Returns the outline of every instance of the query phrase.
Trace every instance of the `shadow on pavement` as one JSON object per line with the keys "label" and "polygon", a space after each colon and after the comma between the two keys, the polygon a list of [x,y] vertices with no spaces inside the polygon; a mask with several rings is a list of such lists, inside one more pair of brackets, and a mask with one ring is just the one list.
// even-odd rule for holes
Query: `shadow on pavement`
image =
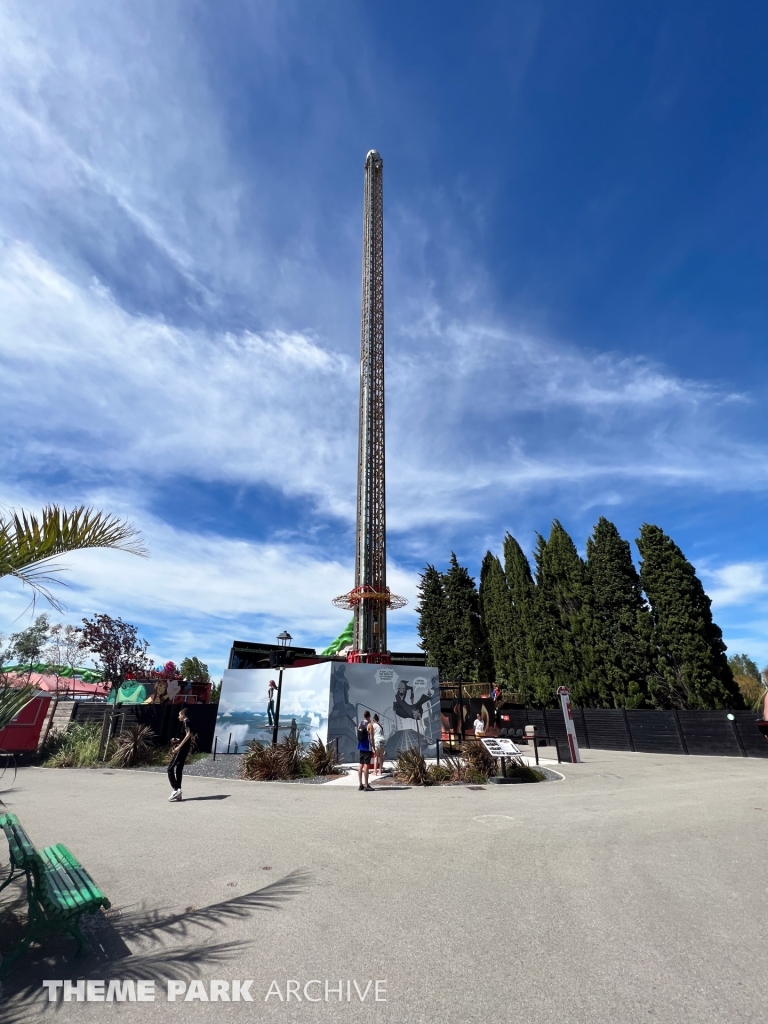
{"label": "shadow on pavement", "polygon": [[[212,943],[211,934],[235,922],[244,920],[259,912],[279,910],[307,889],[311,881],[310,873],[298,870],[261,888],[207,907],[172,913],[167,909],[148,909],[144,906],[116,908],[83,920],[82,928],[88,939],[89,951],[83,958],[74,959],[74,940],[60,933],[52,933],[44,942],[29,949],[14,963],[11,975],[0,983],[0,1024],[26,1024],[44,1013],[62,1007],[62,1003],[50,1004],[41,985],[43,978],[153,980],[162,984],[168,977],[187,979],[200,976],[201,970],[224,964],[250,945],[246,940]],[[15,890],[0,911],[0,938],[3,952],[7,952],[21,939],[26,921],[26,895],[20,885]],[[174,945],[168,944],[191,939],[195,931],[209,933],[203,941]]]}
{"label": "shadow on pavement", "polygon": [[214,794],[216,795],[211,795],[187,798],[184,798],[182,802],[187,803],[194,801],[223,800],[229,798],[231,794]]}

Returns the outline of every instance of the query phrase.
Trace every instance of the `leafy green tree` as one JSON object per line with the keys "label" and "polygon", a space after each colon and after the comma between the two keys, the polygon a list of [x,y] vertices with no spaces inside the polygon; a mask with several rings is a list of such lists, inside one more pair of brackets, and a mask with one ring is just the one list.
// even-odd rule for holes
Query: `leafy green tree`
{"label": "leafy green tree", "polygon": [[741,654],[736,654],[728,658],[728,663],[734,676],[738,675],[750,677],[760,682],[760,673],[757,664],[747,655],[743,653]]}
{"label": "leafy green tree", "polygon": [[152,660],[147,656],[148,642],[138,638],[138,628],[123,621],[120,617],[114,618],[106,614],[97,614],[91,620],[83,618],[81,630],[84,650],[89,651],[95,658],[105,680],[115,692],[127,678],[137,678],[152,671]]}
{"label": "leafy green tree", "polygon": [[26,629],[10,636],[10,655],[18,662],[22,669],[27,668],[27,681],[29,681],[35,666],[42,661],[43,654],[51,629],[47,614],[40,614],[35,620],[33,624]]}
{"label": "leafy green tree", "polygon": [[420,645],[427,655],[429,664],[438,668],[441,678],[447,678],[446,674],[452,661],[453,638],[451,634],[447,611],[443,577],[434,565],[428,564],[421,575],[418,588],[419,600],[416,610],[419,615],[418,630],[421,641]]}
{"label": "leafy green tree", "polygon": [[540,636],[537,628],[536,589],[529,562],[518,542],[511,534],[507,533],[504,540],[504,570],[513,611],[512,644],[514,668],[510,677],[510,689],[517,692],[521,701],[530,705],[539,703],[537,667],[541,663]]}
{"label": "leafy green tree", "polygon": [[516,624],[514,610],[505,574],[498,558],[488,551],[483,561],[480,574],[479,601],[483,622],[492,654],[495,674],[495,681],[507,683],[515,677],[516,671],[514,652]]}
{"label": "leafy green tree", "polygon": [[200,682],[209,682],[210,676],[207,664],[203,663],[196,657],[185,657],[182,661],[180,667],[180,674],[183,679]]}
{"label": "leafy green tree", "polygon": [[597,705],[605,707],[641,708],[651,706],[648,690],[648,677],[653,673],[652,624],[649,611],[643,597],[639,574],[633,564],[629,542],[623,540],[614,524],[601,516],[587,542],[587,568],[592,591],[591,624],[594,658],[597,670]]}
{"label": "leafy green tree", "polygon": [[749,708],[762,711],[766,690],[756,663],[745,654],[737,654],[728,658],[728,664],[745,702]]}
{"label": "leafy green tree", "polygon": [[466,568],[460,565],[452,551],[448,572],[442,576],[449,633],[453,641],[451,661],[448,668],[453,679],[459,672],[464,679],[482,682],[491,681],[493,674],[493,659],[480,614],[479,597],[475,582]]}
{"label": "leafy green tree", "polygon": [[643,524],[636,542],[642,558],[640,573],[642,587],[650,604],[656,653],[655,671],[650,681],[651,696],[657,705],[663,707],[697,709],[743,708],[745,704],[727,661],[720,628],[713,622],[710,601],[693,567],[676,544],[655,525]]}
{"label": "leafy green tree", "polygon": [[24,510],[15,510],[8,516],[0,516],[0,578],[10,575],[31,588],[34,601],[37,596],[42,596],[55,608],[60,609],[61,605],[47,589],[49,584],[64,582],[57,576],[65,567],[56,564],[57,557],[74,551],[92,548],[106,548],[126,551],[143,557],[147,554],[137,530],[131,525],[110,514],[83,506],[67,511],[54,503],[45,507],[39,517]]}

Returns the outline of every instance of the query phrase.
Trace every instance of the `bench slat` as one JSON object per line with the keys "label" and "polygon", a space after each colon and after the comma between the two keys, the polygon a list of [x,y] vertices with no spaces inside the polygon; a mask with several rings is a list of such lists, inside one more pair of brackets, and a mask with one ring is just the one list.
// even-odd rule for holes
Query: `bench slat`
{"label": "bench slat", "polygon": [[44,867],[41,873],[42,890],[40,894],[41,902],[56,915],[77,909],[81,903],[75,899],[75,895],[71,890],[71,882],[56,869]]}
{"label": "bench slat", "polygon": [[70,870],[75,872],[83,885],[87,887],[93,898],[107,902],[107,906],[110,905],[106,899],[105,895],[96,884],[88,872],[77,860],[64,844],[55,844],[55,849],[58,856],[67,861]]}
{"label": "bench slat", "polygon": [[0,817],[0,824],[6,836],[9,846],[9,850],[12,861],[16,867],[23,868],[34,858],[35,852],[34,846],[18,820],[17,816],[10,812]]}
{"label": "bench slat", "polygon": [[76,891],[86,903],[92,902],[104,904],[108,902],[102,891],[98,888],[88,873],[77,860],[63,844],[57,844],[41,851],[40,856],[54,869],[59,869],[62,873],[61,877],[65,877],[69,880],[70,889]]}

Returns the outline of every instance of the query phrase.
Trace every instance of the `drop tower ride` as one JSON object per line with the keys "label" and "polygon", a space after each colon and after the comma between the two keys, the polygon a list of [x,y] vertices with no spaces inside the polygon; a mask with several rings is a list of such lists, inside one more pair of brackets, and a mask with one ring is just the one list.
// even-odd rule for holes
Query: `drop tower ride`
{"label": "drop tower ride", "polygon": [[391,593],[386,583],[385,409],[383,238],[383,162],[379,153],[371,149],[365,160],[361,330],[359,429],[356,522],[355,586],[351,592],[334,599],[334,605],[354,610],[354,640],[348,661],[389,664],[390,658],[387,643],[387,609],[403,607],[407,601]]}

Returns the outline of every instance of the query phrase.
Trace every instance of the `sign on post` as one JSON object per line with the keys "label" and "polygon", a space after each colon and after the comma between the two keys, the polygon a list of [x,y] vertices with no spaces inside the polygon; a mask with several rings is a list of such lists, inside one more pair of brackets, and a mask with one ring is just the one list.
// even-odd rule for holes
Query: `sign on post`
{"label": "sign on post", "polygon": [[482,736],[481,741],[490,754],[495,758],[511,757],[520,756],[521,752],[511,739],[501,737],[497,738],[493,737],[486,738]]}
{"label": "sign on post", "polygon": [[572,762],[577,763],[581,763],[579,750],[572,713],[572,709],[570,699],[570,692],[568,688],[563,686],[558,688],[558,694],[560,699],[564,717],[567,736]]}

